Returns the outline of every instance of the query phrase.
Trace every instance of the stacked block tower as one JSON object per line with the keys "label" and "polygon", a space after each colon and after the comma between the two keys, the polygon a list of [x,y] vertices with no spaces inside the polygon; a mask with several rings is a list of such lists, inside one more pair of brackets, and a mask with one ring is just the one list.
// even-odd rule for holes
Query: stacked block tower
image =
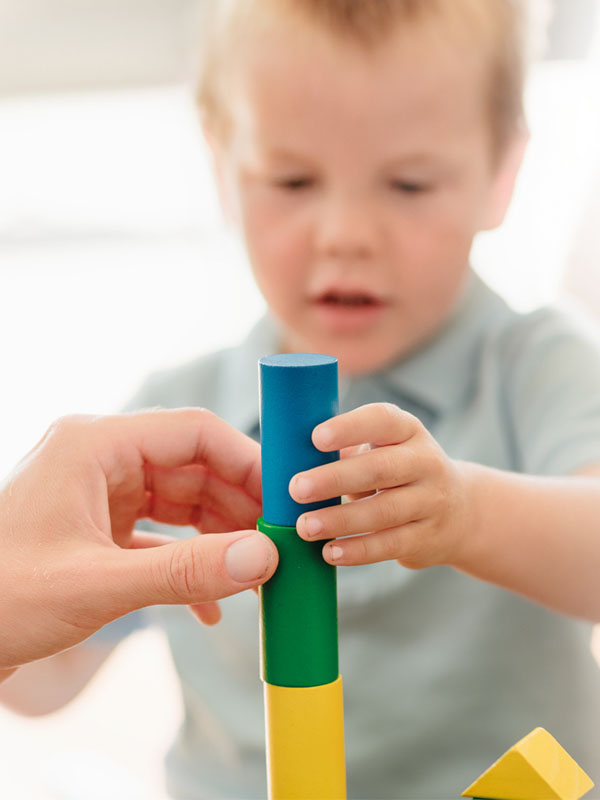
{"label": "stacked block tower", "polygon": [[[296,522],[301,513],[341,502],[339,498],[312,504],[297,504],[289,494],[288,485],[294,474],[334,461],[340,454],[319,452],[312,444],[311,435],[315,426],[338,413],[337,359],[317,354],[284,354],[260,359],[262,480],[263,490],[263,514],[257,527],[274,541],[279,551],[279,565],[273,577],[260,588],[261,669],[265,692],[268,793],[270,800],[346,800],[342,686],[338,663],[336,570],[322,559],[323,542],[305,542],[297,535]],[[517,800],[577,800],[594,786],[592,781],[546,730],[537,728],[510,749],[463,793],[463,797]]]}
{"label": "stacked block tower", "polygon": [[336,569],[322,559],[323,542],[307,543],[296,534],[296,522],[300,513],[340,502],[339,498],[312,504],[297,504],[288,493],[289,480],[297,473],[339,459],[339,453],[322,453],[313,446],[311,436],[313,427],[338,413],[337,358],[313,354],[285,354],[261,358],[260,363],[262,480],[263,492],[263,516],[258,522],[258,528],[273,540],[279,550],[279,565],[273,577],[260,589],[261,669],[265,695],[268,788],[270,800],[342,800],[346,797],[342,689],[338,663]]}

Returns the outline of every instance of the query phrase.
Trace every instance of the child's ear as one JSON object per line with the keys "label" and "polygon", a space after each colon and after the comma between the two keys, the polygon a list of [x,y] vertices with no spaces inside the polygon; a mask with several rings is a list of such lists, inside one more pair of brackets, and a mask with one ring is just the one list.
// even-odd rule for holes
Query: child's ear
{"label": "child's ear", "polygon": [[504,219],[513,194],[516,181],[523,159],[530,136],[527,128],[523,125],[522,129],[515,133],[511,140],[506,146],[496,167],[487,207],[484,214],[482,230],[489,230],[499,227]]}
{"label": "child's ear", "polygon": [[227,223],[236,224],[237,219],[236,206],[232,193],[231,176],[229,170],[229,160],[226,146],[221,137],[217,135],[212,127],[203,121],[202,127],[204,138],[211,154],[215,178],[222,211]]}

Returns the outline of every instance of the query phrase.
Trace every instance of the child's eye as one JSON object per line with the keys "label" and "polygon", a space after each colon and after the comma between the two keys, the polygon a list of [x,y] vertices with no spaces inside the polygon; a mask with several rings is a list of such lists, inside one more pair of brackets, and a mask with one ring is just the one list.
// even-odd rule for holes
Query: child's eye
{"label": "child's eye", "polygon": [[431,187],[427,184],[422,182],[403,180],[392,180],[390,185],[395,190],[407,194],[419,194],[428,191]]}
{"label": "child's eye", "polygon": [[313,181],[311,178],[303,176],[294,176],[292,177],[284,178],[275,180],[274,183],[278,188],[284,189],[290,191],[297,191],[309,188],[313,185]]}

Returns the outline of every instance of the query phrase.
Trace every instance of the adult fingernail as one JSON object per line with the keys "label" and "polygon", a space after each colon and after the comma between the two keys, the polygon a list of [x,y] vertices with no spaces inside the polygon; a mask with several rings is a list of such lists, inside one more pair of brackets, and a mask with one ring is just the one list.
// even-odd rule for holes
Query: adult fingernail
{"label": "adult fingernail", "polygon": [[241,583],[257,580],[266,574],[270,566],[272,558],[272,551],[262,534],[257,534],[234,541],[227,550],[225,556],[225,564],[227,572],[232,579]]}
{"label": "adult fingernail", "polygon": [[312,486],[312,482],[306,478],[302,477],[297,479],[296,479],[293,485],[294,492],[294,496],[299,499],[303,499],[311,497],[313,487]]}

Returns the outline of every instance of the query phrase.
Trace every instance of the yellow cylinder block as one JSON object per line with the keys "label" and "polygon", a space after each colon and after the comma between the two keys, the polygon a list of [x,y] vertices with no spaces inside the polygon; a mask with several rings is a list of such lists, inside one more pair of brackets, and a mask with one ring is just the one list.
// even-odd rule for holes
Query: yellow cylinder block
{"label": "yellow cylinder block", "polygon": [[265,684],[265,699],[267,758],[267,769],[270,800],[345,800],[346,796],[343,713],[342,680],[339,676],[335,682],[312,687],[285,687]]}

